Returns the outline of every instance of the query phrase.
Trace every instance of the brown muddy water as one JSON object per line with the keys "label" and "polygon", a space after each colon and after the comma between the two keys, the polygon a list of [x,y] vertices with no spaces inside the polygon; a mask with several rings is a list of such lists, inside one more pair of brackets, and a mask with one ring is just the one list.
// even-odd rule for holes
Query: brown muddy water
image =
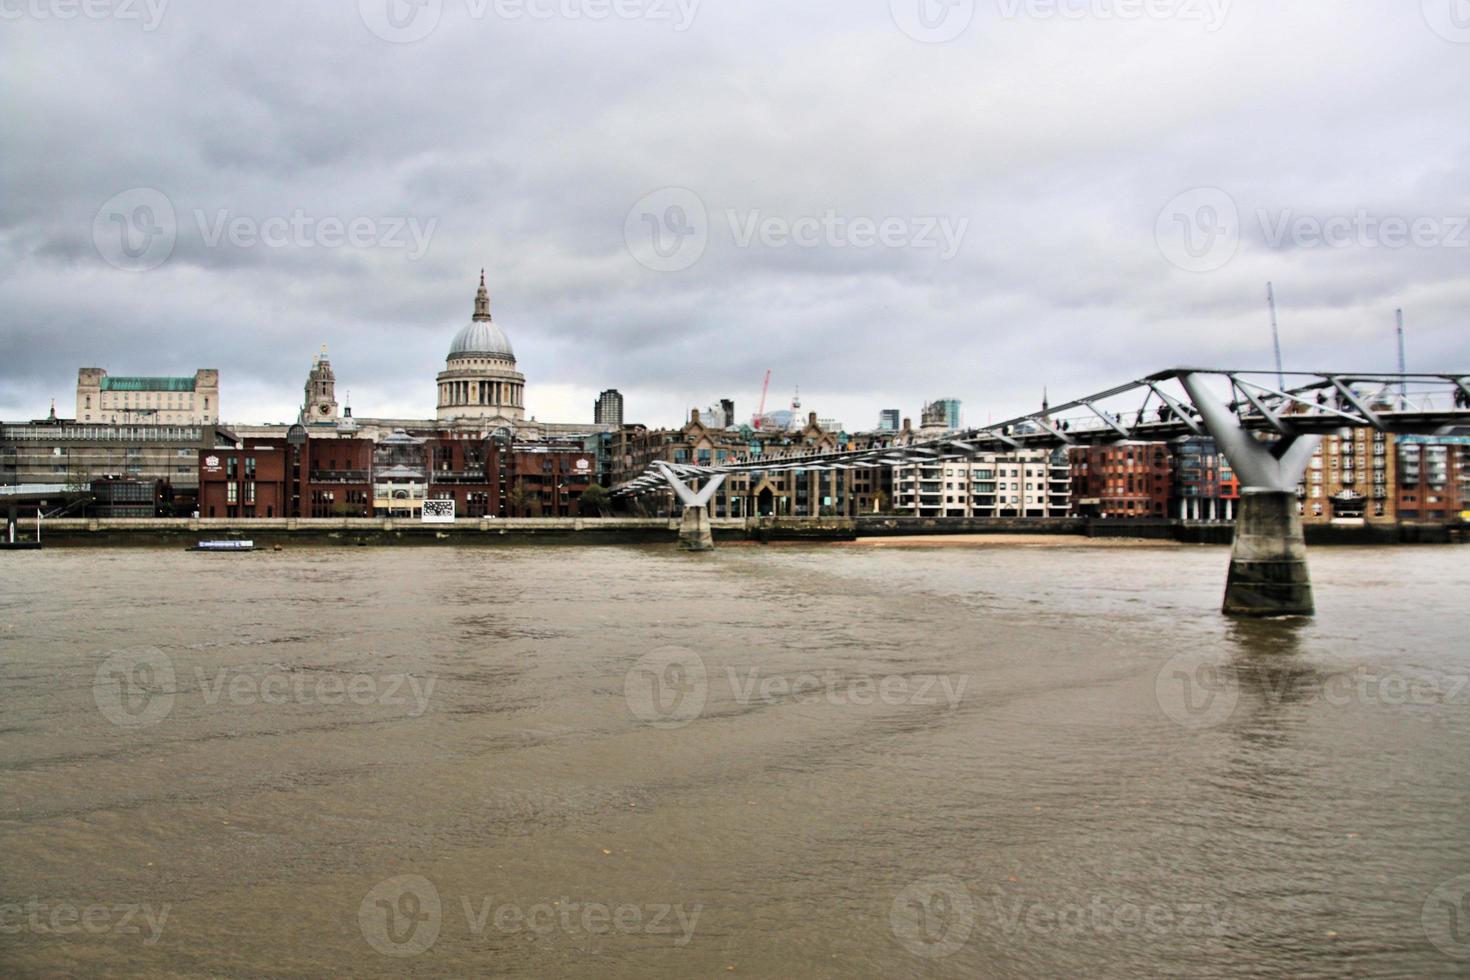
{"label": "brown muddy water", "polygon": [[154,550],[61,550],[0,556],[0,973],[6,976],[1021,977],[1445,977],[1470,975],[1470,554],[1463,548],[1316,549],[1312,557],[1320,614],[1309,622],[1233,623],[1218,616],[1227,556],[1223,548],[727,548],[703,557],[655,547],[288,551],[229,556]]}

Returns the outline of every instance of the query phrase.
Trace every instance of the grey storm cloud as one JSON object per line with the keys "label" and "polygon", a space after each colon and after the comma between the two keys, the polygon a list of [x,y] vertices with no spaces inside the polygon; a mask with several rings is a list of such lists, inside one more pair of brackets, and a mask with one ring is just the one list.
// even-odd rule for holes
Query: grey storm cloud
{"label": "grey storm cloud", "polygon": [[[292,414],[311,355],[325,342],[359,413],[431,412],[434,379],[453,331],[467,318],[480,267],[527,376],[532,412],[569,421],[590,417],[590,393],[621,387],[632,419],[660,425],[727,395],[749,410],[770,367],[776,404],[800,384],[805,406],[867,428],[884,406],[915,415],[925,399],[961,396],[971,422],[1032,407],[1044,386],[1057,401],[1175,364],[1269,365],[1265,282],[1276,283],[1288,367],[1391,367],[1393,310],[1406,309],[1412,368],[1470,367],[1470,181],[1470,32],[1450,0],[1373,5],[1286,5],[1265,0],[833,0],[795,4],[773,0],[338,0],[317,4],[219,4],[193,0],[0,0],[0,78],[6,94],[0,137],[0,418],[29,418],[68,404],[78,366],[151,374],[220,367],[229,420],[279,420]],[[158,254],[119,255],[128,222],[171,233]]]}

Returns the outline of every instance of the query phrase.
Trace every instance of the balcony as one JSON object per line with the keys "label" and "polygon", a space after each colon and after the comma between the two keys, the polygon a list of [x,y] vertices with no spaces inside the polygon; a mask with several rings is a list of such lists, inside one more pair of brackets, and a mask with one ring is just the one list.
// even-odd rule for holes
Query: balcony
{"label": "balcony", "polygon": [[482,484],[487,482],[487,469],[483,466],[471,466],[458,471],[451,471],[439,470],[431,472],[431,484]]}
{"label": "balcony", "polygon": [[324,470],[314,469],[309,471],[309,479],[311,483],[317,484],[340,483],[370,483],[370,475],[368,470]]}

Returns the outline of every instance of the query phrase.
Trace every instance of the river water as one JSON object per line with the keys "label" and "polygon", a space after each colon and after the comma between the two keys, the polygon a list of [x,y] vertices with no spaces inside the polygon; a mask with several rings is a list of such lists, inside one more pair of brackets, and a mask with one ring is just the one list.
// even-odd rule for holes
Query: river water
{"label": "river water", "polygon": [[155,550],[49,550],[0,558],[0,974],[37,976],[1138,977],[1445,977],[1470,975],[1470,552],[1462,548],[1318,549],[1311,555],[1320,613],[1311,621],[1236,624],[1217,615],[1228,553],[1216,547],[732,547],[693,557],[668,547],[299,550],[230,556]]}

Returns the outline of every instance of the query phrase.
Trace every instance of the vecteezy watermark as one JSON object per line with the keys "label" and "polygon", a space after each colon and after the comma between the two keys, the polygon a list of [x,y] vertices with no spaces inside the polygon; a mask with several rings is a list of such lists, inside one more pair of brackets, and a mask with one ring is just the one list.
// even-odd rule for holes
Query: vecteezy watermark
{"label": "vecteezy watermark", "polygon": [[[423,257],[438,226],[438,217],[384,216],[314,214],[297,207],[288,213],[265,215],[241,214],[226,208],[209,210],[197,208],[192,211],[192,225],[203,248],[335,249],[340,248],[402,250],[410,262]],[[146,271],[159,267],[174,254],[181,233],[191,229],[181,224],[172,201],[159,189],[133,188],[113,196],[98,209],[93,220],[92,237],[99,256],[111,266],[126,271]]]}
{"label": "vecteezy watermark", "polygon": [[[383,674],[326,672],[314,670],[293,670],[278,664],[252,670],[229,668],[211,670],[196,666],[192,672],[205,705],[308,705],[406,708],[405,715],[416,719],[427,711],[437,678],[398,673]],[[95,673],[93,687],[94,700],[105,719],[121,727],[135,728],[156,725],[169,716],[181,691],[173,659],[162,651],[151,647],[117,651],[104,658]]]}
{"label": "vecteezy watermark", "polygon": [[113,267],[128,271],[145,271],[159,267],[172,255],[177,241],[178,225],[173,204],[165,194],[155,188],[141,187],[123,191],[104,202],[94,216],[92,234],[93,241],[100,257]]}
{"label": "vecteezy watermark", "polygon": [[625,245],[635,260],[650,270],[661,272],[675,272],[691,268],[703,255],[709,243],[709,222],[707,209],[699,195],[688,188],[668,187],[651,192],[636,202],[626,215],[624,229]]}
{"label": "vecteezy watermark", "polygon": [[1054,20],[1086,20],[1127,22],[1146,21],[1170,21],[1197,22],[1203,25],[1207,33],[1215,33],[1223,27],[1230,11],[1232,0],[997,0],[1002,18],[1009,20],[1023,19]]}
{"label": "vecteezy watermark", "polygon": [[961,36],[970,26],[974,19],[976,11],[976,0],[889,0],[891,17],[900,30],[911,38],[922,43],[937,44],[949,42]]}
{"label": "vecteezy watermark", "polygon": [[437,217],[423,221],[413,216],[357,216],[346,218],[330,215],[313,215],[297,207],[288,215],[253,216],[237,214],[225,208],[209,212],[197,208],[193,213],[199,234],[205,246],[215,248],[225,245],[243,250],[261,246],[269,248],[358,248],[403,249],[411,262],[425,255],[438,223]]}
{"label": "vecteezy watermark", "polygon": [[889,911],[889,927],[897,942],[913,955],[935,960],[953,955],[965,946],[984,912],[990,912],[1003,934],[1028,934],[1040,937],[1073,936],[1147,935],[1224,936],[1228,929],[1230,907],[1206,902],[1164,903],[1098,893],[1079,901],[1051,902],[1020,896],[1007,897],[997,891],[988,903],[977,903],[967,885],[951,875],[936,875],[907,886],[895,896]]}
{"label": "vecteezy watermark", "polygon": [[15,21],[23,19],[42,21],[71,21],[79,18],[93,21],[114,20],[126,22],[137,21],[144,32],[153,32],[160,25],[169,0],[0,0],[0,21]]}
{"label": "vecteezy watermark", "polygon": [[703,711],[708,695],[708,675],[703,659],[692,651],[678,647],[664,647],[644,655],[625,673],[624,690],[625,701],[634,717],[654,727],[668,729],[681,728],[695,720]]}
{"label": "vecteezy watermark", "polygon": [[1393,708],[1429,706],[1470,701],[1470,675],[1407,676],[1397,671],[1360,666],[1326,673],[1295,668],[1254,665],[1225,666],[1193,653],[1182,653],[1170,658],[1155,676],[1155,698],[1165,716],[1186,729],[1206,729],[1220,726],[1233,716],[1247,688],[1256,694],[1263,703],[1304,705],[1319,704],[1331,707],[1364,706]]}
{"label": "vecteezy watermark", "polygon": [[1460,960],[1470,960],[1470,873],[1446,881],[1435,889],[1426,900],[1422,909],[1421,919],[1427,939],[1446,956]]}
{"label": "vecteezy watermark", "polygon": [[[969,217],[849,215],[830,208],[819,214],[773,215],[758,209],[728,209],[723,213],[732,245],[737,248],[859,250],[879,248],[934,251],[943,262],[959,254],[970,225]],[[704,200],[695,192],[685,187],[667,187],[644,196],[626,213],[624,229],[625,243],[631,257],[651,271],[672,272],[687,270],[703,257],[711,239],[711,221]]]}
{"label": "vecteezy watermark", "polygon": [[1212,272],[1224,267],[1234,256],[1239,248],[1241,233],[1239,209],[1232,197],[1221,188],[1195,188],[1177,196],[1167,203],[1156,219],[1155,239],[1164,257],[1177,267],[1190,272]]}
{"label": "vecteezy watermark", "polygon": [[1004,933],[1026,932],[1040,936],[1119,935],[1147,935],[1224,936],[1228,929],[1230,907],[1206,902],[1163,903],[1144,901],[1120,900],[1117,896],[1093,895],[1083,902],[1053,903],[1018,897],[1008,899],[998,892],[991,898],[991,908]]}
{"label": "vecteezy watermark", "polygon": [[1444,39],[1461,44],[1470,44],[1470,0],[1421,0],[1422,11],[1426,22],[1433,31]]}
{"label": "vecteezy watermark", "polygon": [[[608,20],[639,21],[669,24],[675,32],[686,32],[692,27],[702,0],[448,0],[463,3],[465,15],[471,20],[482,21],[491,18],[509,22],[562,20],[599,22]],[[437,29],[443,17],[446,0],[358,0],[359,14],[364,24],[373,35],[392,43],[412,43],[426,38]]]}
{"label": "vecteezy watermark", "polygon": [[891,904],[889,912],[890,930],[900,945],[914,955],[931,959],[945,958],[960,950],[968,941],[976,923],[976,907],[970,891],[959,879],[949,875],[936,875],[911,884],[900,891]]}
{"label": "vecteezy watermark", "polygon": [[[660,903],[620,903],[578,900],[565,896],[527,903],[496,900],[494,895],[460,895],[458,905],[463,914],[465,931],[472,937],[483,937],[486,933],[550,935],[554,933],[599,936],[612,934],[670,937],[673,946],[682,948],[692,941],[703,906]],[[363,937],[376,952],[397,958],[419,955],[432,947],[448,924],[440,892],[431,880],[414,874],[390,878],[374,886],[362,900],[357,913]]]}
{"label": "vecteezy watermark", "polygon": [[94,676],[93,691],[94,702],[107,720],[120,727],[146,727],[159,723],[172,711],[177,691],[176,674],[172,660],[161,650],[151,647],[114,651],[101,662]]}
{"label": "vecteezy watermark", "polygon": [[1376,215],[1361,208],[1350,215],[1320,216],[1299,214],[1292,208],[1273,210],[1257,209],[1256,216],[1267,245],[1274,249],[1287,245],[1297,248],[1439,248],[1470,248],[1470,216],[1429,216],[1409,217]]}
{"label": "vecteezy watermark", "polygon": [[[742,671],[727,666],[725,676],[731,698],[741,706],[793,703],[807,705],[825,704],[838,707],[905,706],[958,708],[969,682],[968,676],[927,674],[843,675],[834,670],[788,674],[768,673],[757,667]],[[656,728],[673,729],[689,725],[702,714],[711,694],[710,676],[703,658],[684,647],[665,647],[642,656],[624,675],[624,696],[632,716]]]}
{"label": "vecteezy watermark", "polygon": [[939,258],[946,261],[958,254],[970,223],[969,217],[954,219],[939,216],[887,217],[845,216],[830,208],[822,214],[791,217],[765,215],[760,209],[743,212],[728,210],[725,214],[735,245],[740,248],[749,248],[756,244],[769,248],[786,248],[867,249],[877,247],[893,249],[939,250]]}
{"label": "vecteezy watermark", "polygon": [[[1339,214],[1305,214],[1293,208],[1255,208],[1252,214],[1255,234],[1270,249],[1419,248],[1470,248],[1470,215],[1426,215],[1410,216],[1381,214],[1362,208]],[[1201,187],[1184,192],[1167,203],[1155,222],[1155,238],[1162,255],[1173,265],[1188,272],[1212,272],[1221,269],[1233,259],[1253,222],[1245,221],[1234,197],[1218,187]]]}
{"label": "vecteezy watermark", "polygon": [[156,908],[148,903],[82,903],[64,900],[41,900],[33,896],[27,902],[0,903],[0,935],[12,935],[27,932],[42,935],[145,935],[141,944],[151,947],[159,941],[171,910],[170,903],[163,903]]}
{"label": "vecteezy watermark", "polygon": [[947,706],[951,711],[958,707],[969,681],[969,676],[932,675],[928,674],[875,676],[871,675],[843,676],[830,669],[818,674],[809,672],[792,675],[763,675],[758,668],[751,668],[743,676],[734,668],[727,668],[726,672],[734,699],[743,706],[755,703],[775,704],[789,701],[801,704],[822,704],[864,707],[879,704],[890,706]]}

